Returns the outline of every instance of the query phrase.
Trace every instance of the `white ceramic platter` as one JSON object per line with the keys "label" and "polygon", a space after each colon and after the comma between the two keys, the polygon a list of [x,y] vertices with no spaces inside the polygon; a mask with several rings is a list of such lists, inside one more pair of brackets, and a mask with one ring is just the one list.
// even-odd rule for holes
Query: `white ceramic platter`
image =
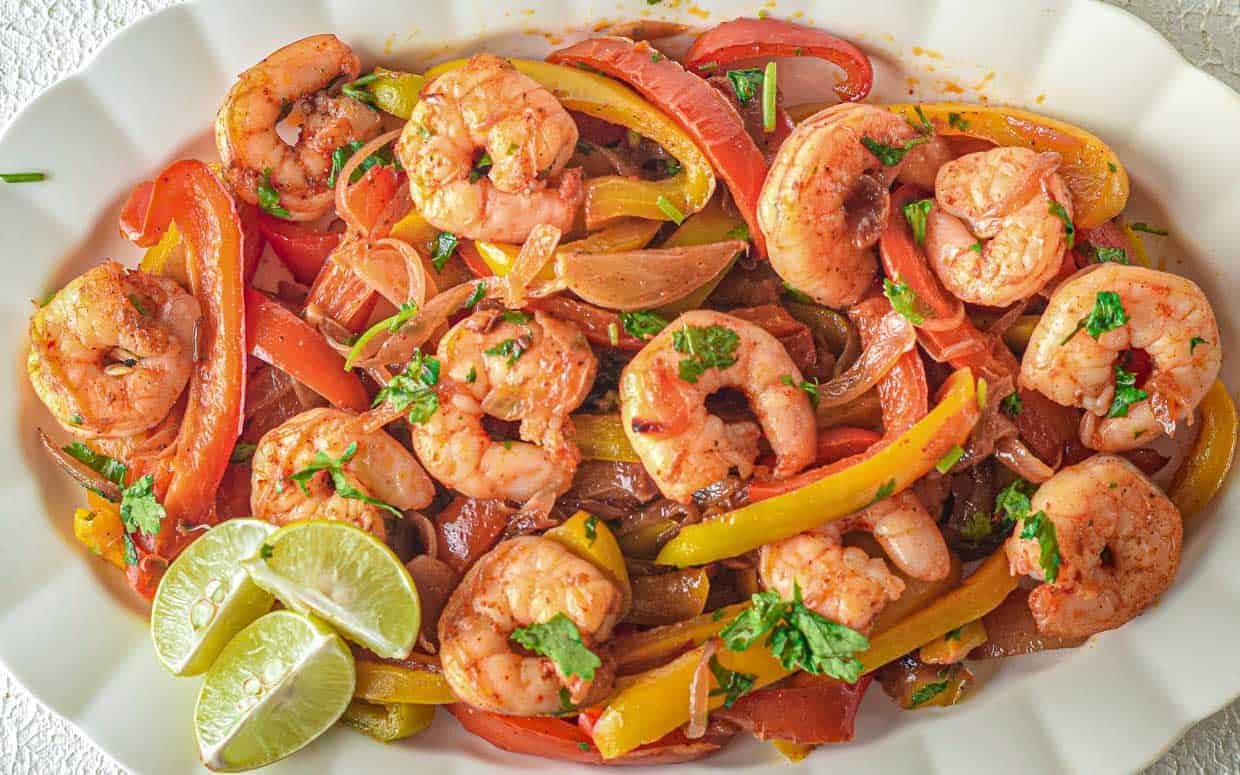
{"label": "white ceramic platter", "polygon": [[[115,574],[84,552],[71,536],[70,515],[81,493],[37,452],[34,426],[51,422],[25,382],[23,361],[30,300],[109,255],[133,263],[138,253],[116,236],[116,216],[127,189],[182,154],[210,152],[207,130],[233,76],[279,46],[308,34],[333,31],[373,62],[413,68],[481,46],[509,54],[542,54],[549,42],[533,30],[588,29],[597,23],[653,15],[703,26],[762,8],[755,0],[703,3],[709,10],[678,0],[459,0],[415,3],[404,0],[219,0],[173,7],[120,32],[81,73],[59,83],[25,109],[0,141],[0,170],[43,169],[53,175],[47,183],[0,187],[0,227],[5,287],[0,299],[1,380],[11,388],[0,415],[0,494],[9,524],[0,549],[0,659],[37,698],[79,726],[115,758],[137,773],[174,773],[198,768],[190,720],[198,681],[173,679],[162,671],[148,642],[145,616]],[[1179,240],[1151,240],[1152,254],[1199,280],[1214,301],[1226,344],[1236,343],[1240,240],[1240,156],[1234,145],[1240,122],[1240,96],[1184,62],[1161,37],[1133,17],[1089,0],[981,2],[966,0],[781,0],[765,4],[767,12],[823,26],[862,44],[878,66],[874,101],[986,98],[1033,108],[1089,128],[1110,142],[1128,166],[1138,192],[1133,205],[1139,219],[1171,227]],[[855,743],[820,750],[797,767],[806,771],[969,772],[1130,771],[1152,760],[1189,726],[1240,693],[1240,578],[1233,570],[1240,548],[1239,494],[1233,486],[1191,528],[1181,574],[1160,605],[1138,620],[1077,650],[1008,660],[983,689],[957,708],[901,714],[876,690],[862,706]],[[381,746],[348,731],[333,731],[271,772],[385,772],[568,771],[568,766],[502,752],[463,732],[442,712],[431,730],[404,744]],[[786,766],[769,746],[739,740],[714,759],[677,768],[683,774]],[[1229,385],[1240,386],[1240,357],[1231,356],[1223,369]]]}

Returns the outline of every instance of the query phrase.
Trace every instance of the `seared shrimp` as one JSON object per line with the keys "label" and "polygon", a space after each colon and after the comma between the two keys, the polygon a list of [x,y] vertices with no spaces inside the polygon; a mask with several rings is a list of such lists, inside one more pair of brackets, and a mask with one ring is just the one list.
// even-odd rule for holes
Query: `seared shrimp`
{"label": "seared shrimp", "polygon": [[[334,151],[353,141],[365,141],[377,136],[381,124],[378,113],[362,103],[344,96],[327,94],[327,88],[337,80],[351,81],[359,77],[360,63],[357,55],[332,34],[311,36],[285,46],[239,76],[219,111],[215,128],[217,145],[227,178],[239,198],[257,205],[259,187],[269,173],[269,184],[279,195],[279,204],[290,212],[290,220],[313,220],[327,213],[333,205],[333,192],[329,185]],[[277,124],[291,111],[303,120],[297,142],[291,146],[278,135]]]}
{"label": "seared shrimp", "polygon": [[[440,341],[437,353],[446,377],[438,386],[440,407],[427,421],[412,424],[413,447],[435,479],[471,498],[507,499],[524,502],[537,495],[560,495],[568,489],[580,459],[568,414],[583,402],[594,380],[597,362],[582,332],[574,325],[542,313],[498,312],[478,312],[458,323]],[[520,422],[520,442],[494,441],[483,426],[483,414],[504,420]]]}
{"label": "seared shrimp", "polygon": [[1001,307],[1034,295],[1059,272],[1066,247],[1066,225],[1072,218],[1072,204],[1065,185],[1057,173],[1058,155],[1016,147],[1002,147],[966,155],[945,164],[938,171],[935,184],[935,203],[927,218],[925,244],[929,262],[945,286],[964,302]]}
{"label": "seared shrimp", "polygon": [[[1121,626],[1153,603],[1170,586],[1179,565],[1183,530],[1180,513],[1163,492],[1127,460],[1103,453],[1064,469],[1038,488],[1031,501],[1031,513],[1043,512],[1054,526],[1060,556],[1056,580],[1033,589],[1028,602],[1040,632],[1052,636],[1081,637]],[[1046,575],[1040,561],[1041,550],[1039,540],[1020,538],[1023,521],[1004,545],[1012,572],[1045,581]]]}
{"label": "seared shrimp", "polygon": [[[508,61],[490,54],[478,54],[462,68],[444,74],[426,86],[397,145],[397,155],[409,174],[410,190],[417,210],[435,227],[474,239],[522,244],[536,225],[549,224],[567,233],[572,229],[582,198],[581,174],[578,168],[559,175],[574,153],[579,134],[575,122],[550,91],[520,72]],[[484,155],[491,161],[489,172],[478,165]],[[547,183],[558,176],[560,181],[551,188]]]}
{"label": "seared shrimp", "polygon": [[763,546],[760,551],[759,574],[764,587],[792,600],[796,587],[800,590],[804,604],[827,618],[865,633],[888,601],[897,600],[905,590],[903,579],[891,572],[883,559],[869,557],[862,548],[842,546],[841,538],[846,533],[859,530],[871,532],[894,565],[913,578],[928,581],[943,579],[950,570],[950,558],[946,544],[935,522],[913,493],[905,491],[827,526]]}
{"label": "seared shrimp", "polygon": [[587,649],[606,641],[623,613],[623,590],[614,580],[555,540],[536,535],[508,540],[480,558],[452,594],[438,621],[440,656],[445,677],[458,698],[475,707],[506,714],[526,716],[556,714],[564,709],[563,693],[570,704],[584,707],[606,696],[613,684],[614,670],[605,657],[590,679],[574,674],[565,676],[548,657],[518,653],[510,639],[514,629],[547,622],[562,613],[575,625]]}
{"label": "seared shrimp", "polygon": [[[1080,426],[1080,439],[1085,446],[1102,451],[1122,451],[1146,444],[1161,433],[1173,434],[1179,421],[1191,421],[1193,411],[1217,377],[1221,363],[1219,332],[1210,303],[1196,283],[1177,275],[1139,267],[1108,263],[1074,275],[1057,288],[1033,333],[1021,365],[1020,383],[1063,405],[1087,409]],[[1123,369],[1128,350],[1143,349],[1153,362],[1153,370],[1143,385],[1125,386],[1126,399],[1142,398],[1116,402],[1117,369]],[[1126,319],[1123,324],[1094,338],[1081,324],[1099,304],[1102,293],[1117,295]]]}
{"label": "seared shrimp", "polygon": [[899,148],[918,138],[918,132],[902,118],[880,107],[846,102],[827,109],[802,122],[781,146],[762,189],[756,216],[765,237],[772,268],[791,286],[829,307],[841,307],[857,302],[874,281],[878,265],[872,251],[887,221],[890,204],[888,187],[900,166],[887,167],[861,141],[866,140]]}
{"label": "seared shrimp", "polygon": [[139,271],[129,271],[111,260],[75,278],[32,316],[29,330],[31,345],[27,359],[28,374],[35,392],[62,426],[72,434],[86,438],[115,439],[138,435],[159,425],[169,414],[190,379],[195,359],[194,335],[202,311],[196,299],[170,279]]}
{"label": "seared shrimp", "polygon": [[328,471],[318,471],[303,483],[309,494],[291,476],[310,467],[320,452],[334,460],[345,458],[350,446],[356,444],[356,450],[340,467],[346,482],[357,494],[384,502],[401,511],[427,507],[434,496],[434,485],[413,456],[400,443],[384,432],[361,433],[357,429],[358,418],[350,413],[330,408],[315,408],[297,415],[263,436],[253,455],[251,507],[255,517],[280,525],[308,519],[328,519],[348,522],[383,539],[387,536],[383,517],[392,512],[356,496],[351,497],[338,491]]}
{"label": "seared shrimp", "polygon": [[[623,428],[642,462],[665,496],[687,504],[695,491],[722,479],[736,466],[744,478],[750,474],[758,451],[759,429],[749,422],[727,423],[706,410],[705,399],[722,388],[738,388],[747,398],[777,459],[772,476],[785,479],[813,461],[816,454],[816,422],[807,394],[798,387],[803,377],[781,343],[756,324],[718,312],[696,310],[685,313],[646,345],[622,372],[619,388]],[[697,343],[705,339],[712,339],[714,352],[697,352]],[[700,369],[704,357],[725,356],[718,365]]]}

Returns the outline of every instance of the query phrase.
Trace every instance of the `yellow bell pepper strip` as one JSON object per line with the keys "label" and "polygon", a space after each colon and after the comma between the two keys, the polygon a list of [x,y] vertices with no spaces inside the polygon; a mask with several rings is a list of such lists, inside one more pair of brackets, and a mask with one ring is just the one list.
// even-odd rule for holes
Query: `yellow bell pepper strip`
{"label": "yellow bell pepper strip", "polygon": [[861,660],[865,673],[871,672],[903,655],[983,616],[1000,605],[1016,587],[1018,579],[1010,573],[1006,553],[1001,549],[993,554],[957,588],[946,594],[927,607],[908,617],[890,629],[870,638],[870,648],[856,655]]}
{"label": "yellow bell pepper strip", "polygon": [[944,385],[940,403],[907,432],[867,459],[794,490],[742,507],[711,520],[687,526],[661,550],[655,562],[680,567],[705,564],[742,554],[777,539],[789,537],[834,521],[903,490],[930,471],[953,446],[964,443],[979,417],[974,379],[968,368],[956,371]]}
{"label": "yellow bell pepper strip", "polygon": [[607,643],[607,649],[615,660],[617,675],[632,674],[646,669],[650,666],[661,664],[689,648],[695,647],[714,637],[750,604],[746,602],[736,604],[683,621],[616,638]]}
{"label": "yellow bell pepper strip", "polygon": [[1183,519],[1187,520],[1202,510],[1222,488],[1232,463],[1237,442],[1238,426],[1236,406],[1221,380],[1217,379],[1200,404],[1201,426],[1192,448],[1176,473],[1167,494],[1180,511]]}
{"label": "yellow bell pepper strip", "polygon": [[[642,219],[626,219],[615,222],[580,240],[560,245],[555,255],[574,252],[613,253],[642,249],[652,240],[661,227],[661,222]],[[505,276],[510,271],[522,246],[500,243],[477,241],[475,247],[482,259],[496,276]],[[537,280],[552,280],[555,276],[555,261],[547,264],[537,276]]]}
{"label": "yellow bell pepper strip", "polygon": [[1034,329],[1040,319],[1041,315],[1022,315],[1010,326],[1004,331],[1003,336],[1004,343],[1015,353],[1022,354],[1026,350]]}
{"label": "yellow bell pepper strip", "polygon": [[421,75],[376,68],[372,73],[346,85],[350,95],[385,112],[404,119],[409,118],[419,99],[421,91],[428,79]]}
{"label": "yellow bell pepper strip", "polygon": [[348,706],[340,720],[345,725],[365,734],[378,741],[386,743],[412,736],[426,729],[431,723],[434,717],[435,709],[434,705],[423,705],[404,703],[379,704],[362,700],[354,699]]}
{"label": "yellow bell pepper strip", "polygon": [[[888,569],[901,578],[905,585],[905,590],[898,600],[889,602],[875,619],[871,629],[872,634],[881,634],[918,611],[922,610],[951,590],[959,586],[962,573],[962,565],[956,554],[950,554],[950,570],[944,578],[936,581],[924,581],[912,578],[893,566]],[[871,556],[884,557],[881,549],[876,551],[867,550]],[[869,537],[864,534],[857,534],[856,538]]]}
{"label": "yellow bell pepper strip", "polygon": [[[615,758],[642,745],[661,738],[689,721],[689,688],[705,647],[700,647],[684,654],[668,664],[643,673],[636,681],[619,691],[611,700],[593,727],[593,739],[604,759]],[[722,667],[734,672],[752,674],[754,678],[753,689],[759,689],[789,675],[792,671],[785,669],[766,646],[756,643],[743,652],[719,649],[714,656]],[[719,694],[708,698],[708,707],[713,710],[723,705],[726,696]],[[709,678],[711,690],[719,688],[713,674]]]}
{"label": "yellow bell pepper strip", "polygon": [[[658,144],[681,164],[681,172],[662,181],[638,180],[614,175],[592,178],[586,182],[586,224],[591,229],[613,219],[628,216],[660,221],[674,220],[671,211],[686,217],[702,209],[714,193],[716,182],[713,168],[695,142],[668,116],[632,90],[614,80],[579,68],[521,59],[510,59],[516,68],[554,93],[564,107],[630,129]],[[438,65],[427,73],[428,80],[463,66],[467,60],[459,59]]]}
{"label": "yellow bell pepper strip", "polygon": [[802,744],[784,740],[775,739],[770,741],[771,745],[783,756],[791,763],[795,764],[805,759],[816,747],[815,745]]}
{"label": "yellow bell pepper strip", "polygon": [[[735,239],[748,239],[749,233],[744,221],[738,214],[727,212],[722,203],[722,197],[714,197],[705,208],[686,219],[664,242],[661,248],[688,247]],[[670,320],[687,310],[699,308],[732,268],[738,258],[739,253],[723,270],[684,299],[664,305],[657,310],[658,314]]]}
{"label": "yellow bell pepper strip", "polygon": [[377,703],[412,703],[426,705],[449,704],[458,701],[442,674],[430,664],[423,666],[410,662],[406,665],[398,665],[386,662],[360,660],[356,661],[356,680],[354,698]]}
{"label": "yellow bell pepper strip", "polygon": [[928,103],[924,104],[894,104],[886,106],[911,121],[919,121],[918,106],[934,127],[936,133],[944,135],[963,135],[992,141],[1001,146],[1019,146],[1042,152],[1057,152],[1061,158],[1059,171],[1072,197],[1074,223],[1080,228],[1099,227],[1123,211],[1129,195],[1129,179],[1126,170],[1113,150],[1098,137],[1076,126],[1025,110],[1007,107],[959,103]]}
{"label": "yellow bell pepper strip", "polygon": [[604,521],[584,511],[579,511],[563,523],[547,531],[543,536],[557,541],[576,554],[592,563],[619,584],[623,588],[625,611],[630,607],[633,591],[625,561],[615,537]]}
{"label": "yellow bell pepper strip", "polygon": [[641,462],[624,432],[620,414],[591,415],[581,414],[572,417],[576,432],[575,439],[584,459],[603,460],[618,462]]}
{"label": "yellow bell pepper strip", "polygon": [[985,643],[989,638],[984,622],[978,619],[949,632],[943,636],[924,645],[920,648],[918,656],[921,661],[929,664],[946,665],[958,663],[964,660],[972,649]]}
{"label": "yellow bell pepper strip", "polygon": [[120,518],[118,505],[88,490],[88,507],[76,509],[74,515],[74,534],[91,552],[120,569],[125,570],[124,528]]}
{"label": "yellow bell pepper strip", "polygon": [[703,569],[686,569],[648,576],[637,576],[632,579],[633,603],[624,621],[644,626],[656,626],[676,623],[700,615],[704,610],[710,590],[709,578]]}
{"label": "yellow bell pepper strip", "polygon": [[181,243],[181,237],[175,223],[171,223],[157,244],[147,249],[144,254],[139,266],[140,270],[153,274],[169,276],[183,287],[188,287],[189,281],[185,261],[185,250]]}

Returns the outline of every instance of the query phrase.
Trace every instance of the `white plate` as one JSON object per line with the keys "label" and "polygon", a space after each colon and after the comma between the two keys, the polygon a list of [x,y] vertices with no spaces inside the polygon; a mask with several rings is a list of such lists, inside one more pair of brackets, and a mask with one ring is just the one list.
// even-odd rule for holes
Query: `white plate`
{"label": "white plate", "polygon": [[[712,1],[710,13],[680,0],[650,6],[646,0],[457,0],[417,3],[401,0],[221,0],[173,7],[118,33],[83,71],[51,88],[22,112],[0,142],[0,170],[45,169],[53,174],[47,183],[0,187],[0,230],[4,243],[6,289],[0,300],[4,384],[13,386],[0,417],[5,468],[0,474],[0,498],[9,505],[8,532],[0,547],[0,660],[37,698],[76,724],[130,770],[166,774],[197,768],[190,716],[199,682],[165,675],[148,642],[145,615],[113,571],[86,555],[72,537],[70,514],[82,494],[37,451],[33,426],[50,422],[27,384],[21,362],[30,300],[109,255],[132,263],[138,253],[116,236],[116,215],[128,187],[183,153],[211,149],[205,137],[218,104],[236,74],[279,46],[310,33],[333,31],[373,62],[417,67],[477,44],[508,53],[541,54],[548,42],[523,30],[587,29],[599,21],[654,15],[704,24],[760,10],[758,2]],[[769,12],[823,26],[863,44],[878,65],[875,100],[950,99],[948,82],[964,86],[964,96],[1024,105],[1090,128],[1114,145],[1146,199],[1133,199],[1138,217],[1174,229],[1181,242],[1151,239],[1153,254],[1201,282],[1217,306],[1225,343],[1236,342],[1237,316],[1230,307],[1240,270],[1230,259],[1240,252],[1240,155],[1234,152],[1240,97],[1184,62],[1160,36],[1132,16],[1088,0],[990,2],[902,0],[858,4],[844,0],[780,0]],[[1131,771],[1152,760],[1187,728],[1240,693],[1240,630],[1239,523],[1232,517],[1240,497],[1233,486],[1191,529],[1180,576],[1161,604],[1142,618],[1077,650],[1006,661],[984,689],[955,709],[900,713],[876,690],[862,707],[855,743],[817,751],[800,769],[964,772]],[[568,766],[504,753],[467,734],[442,712],[432,730],[403,745],[380,746],[347,731],[333,731],[272,772],[472,772],[482,763],[495,770],[564,771]],[[754,769],[781,761],[770,747],[740,739],[718,757],[676,771],[702,774],[721,767]],[[1223,369],[1229,385],[1240,385],[1240,358],[1231,357]]]}

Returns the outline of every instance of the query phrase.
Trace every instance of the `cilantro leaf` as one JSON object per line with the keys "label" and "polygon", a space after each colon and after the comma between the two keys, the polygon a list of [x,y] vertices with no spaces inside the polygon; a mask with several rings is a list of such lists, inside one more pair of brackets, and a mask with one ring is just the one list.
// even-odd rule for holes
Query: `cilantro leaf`
{"label": "cilantro leaf", "polygon": [[1030,513],[1031,505],[1030,499],[1035,489],[1033,485],[1021,478],[1017,478],[1002,489],[996,497],[995,504],[995,513],[1002,513],[1006,520],[1013,522],[1021,520]]}
{"label": "cilantro leaf", "polygon": [[151,313],[146,308],[139,297],[135,294],[129,294],[127,297],[131,304],[143,317],[151,317]]}
{"label": "cilantro leaf", "polygon": [[1116,263],[1126,265],[1130,265],[1130,261],[1124,248],[1092,245],[1091,243],[1088,247],[1091,263]]}
{"label": "cilantro leaf", "polygon": [[1129,225],[1129,228],[1133,231],[1145,233],[1160,236],[1168,236],[1170,231],[1155,227],[1143,222],[1136,222]]}
{"label": "cilantro leaf", "polygon": [[785,602],[773,591],[754,594],[751,598],[751,605],[721,631],[720,636],[729,650],[744,651],[766,634],[765,644],[786,669],[799,668],[814,674],[824,674],[853,683],[860,677],[862,666],[854,654],[869,647],[869,640],[860,633],[823,617],[805,606],[802,601],[799,587],[794,587],[794,600]]}
{"label": "cilantro leaf", "polygon": [[307,482],[319,472],[327,472],[332,482],[336,495],[346,499],[358,500],[389,511],[399,518],[404,516],[400,510],[387,503],[369,496],[351,484],[344,473],[343,466],[353,458],[358,448],[357,442],[351,442],[339,458],[333,458],[321,450],[317,452],[313,461],[305,468],[289,476],[290,480],[295,481],[306,495],[310,494]]}
{"label": "cilantro leaf", "polygon": [[914,290],[897,275],[894,279],[884,278],[883,283],[883,292],[891,304],[893,309],[907,319],[914,325],[920,325],[925,322],[925,317],[917,310],[918,298]]}
{"label": "cilantro leaf", "polygon": [[944,641],[960,641],[963,627],[963,625],[950,631],[944,635]]}
{"label": "cilantro leaf", "polygon": [[745,609],[731,622],[720,631],[720,636],[727,648],[734,651],[742,651],[747,649],[773,628],[783,616],[785,605],[776,591],[754,593],[751,597],[751,605]]}
{"label": "cilantro leaf", "polygon": [[459,239],[453,232],[439,232],[431,244],[431,258],[432,264],[437,271],[441,271],[458,247]]}
{"label": "cilantro leaf", "polygon": [[1072,332],[1060,344],[1065,344],[1073,338],[1083,328],[1092,338],[1097,339],[1104,333],[1117,329],[1128,322],[1129,318],[1122,304],[1120,296],[1115,291],[1099,291],[1096,295],[1094,307],[1089,314],[1082,318]]}
{"label": "cilantro leaf", "polygon": [[1013,392],[1001,400],[1000,407],[1003,412],[1013,418],[1019,417],[1023,410],[1023,401],[1017,392]]}
{"label": "cilantro leaf", "polygon": [[1195,336],[1190,339],[1190,356],[1198,345],[1209,343],[1204,338]]}
{"label": "cilantro leaf", "polygon": [[558,613],[550,620],[514,630],[509,638],[519,645],[552,660],[565,677],[578,676],[586,680],[593,680],[596,669],[602,665],[600,658],[584,646],[578,627],[564,613]]}
{"label": "cilantro leaf", "polygon": [[476,183],[488,174],[493,166],[493,161],[489,153],[484,152],[475,162],[469,174],[470,183]]}
{"label": "cilantro leaf", "polygon": [[[332,166],[328,181],[329,187],[335,187],[339,174],[352,156],[366,144],[359,140],[354,140],[339,147],[332,153]],[[398,166],[396,161],[390,150],[384,148],[373,153],[361,162],[354,170],[350,176],[349,183],[356,183],[371,168],[375,166]]]}
{"label": "cilantro leaf", "polygon": [[374,402],[376,406],[386,401],[391,403],[397,411],[404,412],[407,408],[409,421],[420,423],[429,419],[439,407],[439,398],[433,387],[440,381],[440,363],[437,358],[424,354],[417,348],[405,370],[391,379],[377,394]]}
{"label": "cilantro leaf", "polygon": [[949,126],[956,128],[962,131],[968,130],[969,123],[967,120],[962,118],[961,114],[954,112],[950,112],[948,115]]}
{"label": "cilantro leaf", "polygon": [[1129,408],[1132,404],[1148,398],[1148,392],[1136,387],[1136,377],[1135,373],[1127,371],[1117,364],[1114,368],[1116,387],[1112,403],[1106,416],[1112,418],[1127,417]]}
{"label": "cilantro leaf", "polygon": [[583,526],[585,535],[591,545],[597,539],[597,530],[598,518],[591,514],[584,522]]}
{"label": "cilantro leaf", "polygon": [[952,447],[935,465],[936,470],[941,474],[945,474],[949,472],[964,455],[964,449],[958,444]]}
{"label": "cilantro leaf", "polygon": [[98,453],[82,442],[74,442],[62,448],[64,452],[98,473],[118,487],[124,488],[124,483],[127,472],[127,466],[119,461],[105,455]]}
{"label": "cilantro leaf", "polygon": [[723,706],[730,709],[738,699],[752,691],[757,675],[733,671],[723,666],[713,655],[708,665],[716,681],[717,687],[709,692],[710,696],[725,696]]}
{"label": "cilantro leaf", "polygon": [[940,694],[946,691],[948,687],[948,681],[943,680],[927,683],[918,688],[912,693],[908,707],[911,709],[916,708],[928,702]]}
{"label": "cilantro leaf", "polygon": [[474,307],[477,304],[485,297],[486,291],[486,285],[482,282],[478,282],[475,286],[474,290],[470,297],[463,306],[465,309]]}
{"label": "cilantro leaf", "polygon": [[812,406],[817,407],[819,399],[819,392],[820,382],[816,378],[812,380],[802,380],[798,385],[791,375],[786,374],[781,376],[781,382],[786,385],[799,388],[808,395]]}
{"label": "cilantro leaf", "polygon": [[702,327],[685,325],[681,330],[673,332],[673,347],[674,351],[691,356],[680,361],[679,366],[679,376],[685,381],[694,385],[707,368],[723,369],[732,366],[736,361],[735,355],[740,339],[734,330],[723,326],[713,325]]}
{"label": "cilantro leaf", "polygon": [[891,146],[877,141],[865,135],[860,142],[868,150],[885,166],[894,166],[900,163],[908,151],[917,146],[929,142],[929,137],[921,136],[910,140],[901,147]]}
{"label": "cilantro leaf", "polygon": [[272,172],[272,168],[266,168],[263,172],[261,180],[257,188],[258,203],[262,210],[278,218],[291,219],[291,213],[284,207],[280,205],[280,195],[272,186],[270,180]]}
{"label": "cilantro leaf", "polygon": [[496,345],[483,351],[485,355],[498,356],[503,356],[507,357],[507,366],[512,367],[520,357],[525,353],[527,348],[522,344],[521,340],[508,338]]}
{"label": "cilantro leaf", "polygon": [[757,95],[762,86],[764,78],[764,71],[758,67],[738,70],[729,70],[726,74],[732,85],[737,97],[741,104],[747,104]]}
{"label": "cilantro leaf", "polygon": [[1048,518],[1043,510],[1024,519],[1024,526],[1020,534],[1021,539],[1037,539],[1040,549],[1039,563],[1042,567],[1046,582],[1054,582],[1057,578],[1061,561],[1054,522]]}
{"label": "cilantro leaf", "polygon": [[1066,249],[1071,250],[1075,244],[1075,227],[1065,208],[1061,203],[1052,200],[1048,207],[1050,214],[1054,215],[1060,219],[1064,224],[1065,228],[1065,233]]}
{"label": "cilantro leaf", "polygon": [[139,560],[136,547],[129,532],[125,532],[122,534],[124,549],[124,563],[128,566],[132,566],[137,564]]}
{"label": "cilantro leaf", "polygon": [[927,217],[934,203],[933,199],[928,198],[909,202],[903,206],[903,214],[913,233],[916,244],[921,245],[925,243]]}
{"label": "cilantro leaf", "polygon": [[158,534],[163,520],[166,516],[166,511],[153,494],[153,476],[149,474],[123,489],[120,510],[120,518],[127,532],[141,532],[148,535]]}
{"label": "cilantro leaf", "polygon": [[501,312],[501,319],[507,322],[522,325],[527,325],[532,318],[529,314],[519,310],[505,310]]}
{"label": "cilantro leaf", "polygon": [[256,444],[244,442],[238,442],[230,455],[229,462],[234,464],[246,462],[252,458],[257,448]]}
{"label": "cilantro leaf", "polygon": [[889,497],[894,493],[895,487],[895,480],[891,479],[881,485],[877,491],[873,502],[876,503]]}

